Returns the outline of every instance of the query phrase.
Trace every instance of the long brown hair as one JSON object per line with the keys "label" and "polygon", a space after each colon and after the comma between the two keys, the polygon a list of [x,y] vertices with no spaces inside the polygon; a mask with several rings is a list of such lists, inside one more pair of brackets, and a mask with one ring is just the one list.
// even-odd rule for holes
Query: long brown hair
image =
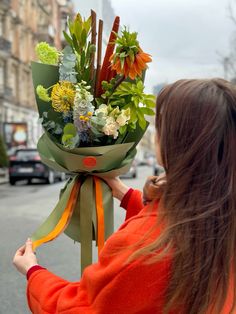
{"label": "long brown hair", "polygon": [[[165,314],[177,307],[182,308],[181,314],[204,314],[208,313],[219,314],[223,309],[229,289],[230,277],[235,283],[236,265],[236,87],[223,79],[211,79],[207,80],[180,80],[164,88],[157,98],[156,117],[156,126],[161,152],[162,159],[166,174],[167,181],[161,201],[163,218],[167,227],[160,238],[153,244],[151,248],[170,247],[174,248],[173,267],[166,301]],[[234,301],[236,296],[234,287]],[[233,303],[231,312],[235,307]]]}

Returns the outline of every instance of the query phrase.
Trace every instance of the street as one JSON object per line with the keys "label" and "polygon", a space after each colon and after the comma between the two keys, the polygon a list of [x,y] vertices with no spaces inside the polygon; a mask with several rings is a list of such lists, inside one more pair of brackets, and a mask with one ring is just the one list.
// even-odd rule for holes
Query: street
{"label": "street", "polygon": [[[22,275],[17,272],[12,264],[12,258],[15,252],[45,219],[50,213],[56,204],[59,192],[65,183],[56,183],[52,185],[48,185],[41,183],[34,183],[27,185],[23,182],[19,182],[13,187],[6,184],[0,185],[0,212],[1,216],[0,225],[1,246],[0,299],[0,314],[25,314],[29,313],[27,308],[25,294],[26,280]],[[37,250],[37,256],[39,263],[58,275],[68,280],[75,281],[79,280],[80,266],[80,259],[79,261],[80,249],[79,244],[76,244],[70,239],[63,234],[59,238],[48,244],[44,245]],[[124,182],[129,186],[135,188],[142,189],[144,183],[147,176],[152,175],[152,168],[144,166],[138,168],[138,175],[136,179],[125,179]],[[115,229],[117,229],[124,220],[125,211],[119,207],[118,202],[115,202]],[[94,248],[94,261],[96,261],[96,248]]]}

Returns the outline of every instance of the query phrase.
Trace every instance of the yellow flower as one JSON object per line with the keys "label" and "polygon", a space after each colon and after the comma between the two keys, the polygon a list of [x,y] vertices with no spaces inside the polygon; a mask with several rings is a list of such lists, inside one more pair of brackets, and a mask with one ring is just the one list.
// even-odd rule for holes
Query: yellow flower
{"label": "yellow flower", "polygon": [[75,89],[72,83],[67,81],[63,81],[54,85],[51,95],[52,102],[52,106],[56,112],[67,112],[73,107],[75,94]]}
{"label": "yellow flower", "polygon": [[93,113],[89,111],[87,114],[89,118],[90,117],[94,114]]}
{"label": "yellow flower", "polygon": [[86,120],[84,119],[86,118],[82,115],[78,118],[82,121]]}
{"label": "yellow flower", "polygon": [[90,120],[89,117],[85,117],[84,120],[86,122],[88,122]]}

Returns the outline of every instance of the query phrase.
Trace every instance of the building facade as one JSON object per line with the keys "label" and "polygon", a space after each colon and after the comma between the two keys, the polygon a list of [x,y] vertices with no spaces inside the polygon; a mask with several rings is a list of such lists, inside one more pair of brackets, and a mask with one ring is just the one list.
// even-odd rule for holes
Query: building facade
{"label": "building facade", "polygon": [[62,44],[61,41],[61,33],[65,23],[67,14],[72,15],[73,11],[72,1],[46,0],[1,0],[0,3],[0,133],[3,133],[4,123],[26,122],[28,131],[28,147],[35,147],[37,143],[38,138],[41,133],[41,128],[38,122],[38,118],[31,76],[30,62],[35,59],[34,47],[40,41],[46,41],[54,45],[60,49]]}

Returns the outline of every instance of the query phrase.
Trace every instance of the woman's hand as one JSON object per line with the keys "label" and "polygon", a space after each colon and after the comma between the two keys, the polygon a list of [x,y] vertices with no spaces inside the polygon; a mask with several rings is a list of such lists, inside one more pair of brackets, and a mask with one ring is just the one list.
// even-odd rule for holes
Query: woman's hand
{"label": "woman's hand", "polygon": [[25,244],[25,245],[21,247],[17,250],[13,259],[13,263],[19,272],[23,274],[24,275],[26,275],[28,270],[33,266],[36,265],[38,265],[36,256],[35,255],[33,251],[32,245],[32,241],[29,239],[28,239]]}
{"label": "woman's hand", "polygon": [[112,190],[112,193],[114,197],[121,201],[126,193],[128,192],[129,188],[130,187],[126,186],[118,177],[116,178],[103,178],[104,181],[109,185]]}
{"label": "woman's hand", "polygon": [[166,183],[166,177],[165,173],[160,174],[162,175],[156,176],[151,176],[147,179],[143,189],[143,202],[145,205],[155,199],[160,199],[163,193],[163,189]]}

